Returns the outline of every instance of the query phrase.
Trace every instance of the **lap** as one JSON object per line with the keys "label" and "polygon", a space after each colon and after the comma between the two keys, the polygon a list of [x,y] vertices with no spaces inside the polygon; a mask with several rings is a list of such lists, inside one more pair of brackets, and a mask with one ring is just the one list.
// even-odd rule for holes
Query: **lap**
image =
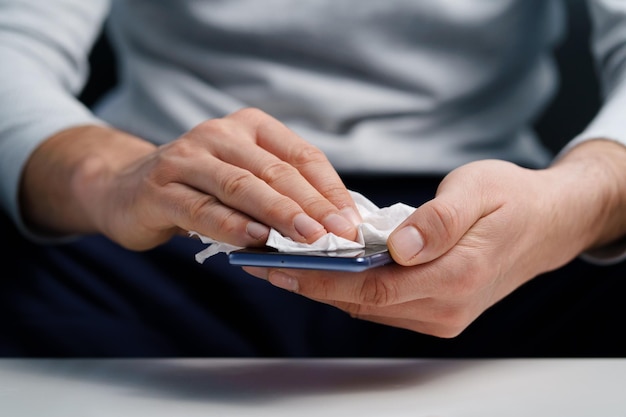
{"label": "lap", "polygon": [[[596,266],[577,260],[562,268],[533,280],[487,311],[456,339],[440,339],[353,319],[343,312],[273,287],[228,265],[224,256],[218,255],[198,265],[193,256],[205,246],[193,239],[181,237],[151,251],[141,252],[128,251],[99,236],[86,237],[74,243],[54,246],[41,246],[23,240],[8,224],[2,236],[10,244],[0,285],[0,354],[14,356],[304,356],[420,357],[549,356],[624,356],[626,346],[619,336],[625,310],[622,303],[626,265]],[[394,203],[411,188],[413,198],[404,202],[416,206],[433,195],[437,180],[393,179],[394,188],[386,181],[347,178],[348,187],[365,193],[381,206]]]}
{"label": "lap", "polygon": [[[229,265],[225,256],[217,255],[200,265],[193,256],[205,246],[194,239],[180,237],[154,250],[143,252],[128,251],[99,236],[86,237],[70,244],[42,246],[23,240],[13,231],[11,253],[7,258],[5,273],[0,283],[0,355],[21,356],[298,356],[369,356],[378,349],[377,344],[384,350],[384,334],[397,331],[363,322],[356,322],[343,312],[276,288]],[[358,340],[369,341],[359,345]]]}

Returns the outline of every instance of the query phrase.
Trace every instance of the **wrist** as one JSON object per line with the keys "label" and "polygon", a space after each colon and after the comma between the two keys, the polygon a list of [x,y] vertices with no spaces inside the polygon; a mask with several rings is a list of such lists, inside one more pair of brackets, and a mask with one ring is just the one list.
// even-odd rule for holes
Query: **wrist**
{"label": "wrist", "polygon": [[572,207],[574,215],[570,227],[577,231],[580,243],[580,251],[593,251],[621,240],[626,236],[626,147],[613,141],[598,139],[582,143],[573,148],[546,170],[557,175],[562,184],[558,198],[566,200],[566,204],[560,207]]}
{"label": "wrist", "polygon": [[90,231],[107,234],[109,230],[108,224],[112,215],[115,216],[115,207],[120,201],[120,195],[125,195],[121,191],[120,179],[126,170],[136,162],[154,151],[156,146],[141,139],[121,131],[109,128],[98,128],[81,133],[85,134],[84,152],[80,160],[75,166],[70,181],[71,191],[87,221]]}
{"label": "wrist", "polygon": [[106,198],[105,191],[106,178],[112,172],[119,169],[130,160],[135,159],[154,149],[154,145],[132,136],[108,127],[90,125],[71,128],[58,133],[44,142],[32,154],[25,168],[22,180],[20,200],[24,218],[29,226],[37,233],[45,235],[59,235],[92,233],[101,231],[97,225],[95,212]]}

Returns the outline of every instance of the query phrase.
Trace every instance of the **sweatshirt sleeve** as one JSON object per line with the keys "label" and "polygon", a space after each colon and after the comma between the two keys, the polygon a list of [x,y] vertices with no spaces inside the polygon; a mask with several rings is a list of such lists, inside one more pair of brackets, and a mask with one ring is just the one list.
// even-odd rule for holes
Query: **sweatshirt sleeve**
{"label": "sweatshirt sleeve", "polygon": [[76,98],[87,79],[89,53],[107,15],[110,5],[108,0],[2,0],[0,4],[0,206],[9,215],[22,231],[28,234],[20,218],[18,203],[18,194],[20,177],[25,164],[31,153],[43,140],[68,127],[92,123],[103,124]]}
{"label": "sweatshirt sleeve", "polygon": [[[592,49],[602,92],[602,105],[598,113],[586,128],[563,148],[557,156],[558,159],[574,146],[586,141],[600,138],[612,140],[626,146],[626,2],[619,0],[588,0],[589,8],[592,25]],[[626,260],[626,236],[619,242],[583,255],[584,259],[596,264],[611,264]]]}

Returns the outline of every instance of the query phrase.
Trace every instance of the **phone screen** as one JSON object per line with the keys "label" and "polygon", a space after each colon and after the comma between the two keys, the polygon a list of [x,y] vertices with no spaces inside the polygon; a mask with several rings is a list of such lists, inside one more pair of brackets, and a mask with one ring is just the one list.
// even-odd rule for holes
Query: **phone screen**
{"label": "phone screen", "polygon": [[229,264],[240,266],[251,266],[306,269],[342,271],[352,271],[357,272],[394,262],[385,245],[379,245],[358,249],[333,251],[287,252],[280,252],[275,249],[266,247],[260,248],[247,248],[234,251],[229,254]]}

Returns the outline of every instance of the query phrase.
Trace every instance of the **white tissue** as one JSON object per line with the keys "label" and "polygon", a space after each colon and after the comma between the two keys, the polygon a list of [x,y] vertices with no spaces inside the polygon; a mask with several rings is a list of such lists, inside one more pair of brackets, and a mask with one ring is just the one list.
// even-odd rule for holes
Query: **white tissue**
{"label": "white tissue", "polygon": [[[358,236],[357,241],[348,240],[331,233],[326,234],[311,244],[296,242],[289,238],[282,235],[273,228],[270,232],[266,244],[282,252],[331,251],[350,249],[360,249],[368,245],[386,244],[387,239],[391,232],[416,209],[403,203],[397,203],[389,207],[379,208],[369,200],[359,193],[351,191],[352,195],[363,221],[358,227]],[[199,237],[203,243],[211,245],[194,256],[197,262],[202,263],[208,258],[219,253],[228,253],[241,247],[218,241],[191,231],[190,235]]]}

